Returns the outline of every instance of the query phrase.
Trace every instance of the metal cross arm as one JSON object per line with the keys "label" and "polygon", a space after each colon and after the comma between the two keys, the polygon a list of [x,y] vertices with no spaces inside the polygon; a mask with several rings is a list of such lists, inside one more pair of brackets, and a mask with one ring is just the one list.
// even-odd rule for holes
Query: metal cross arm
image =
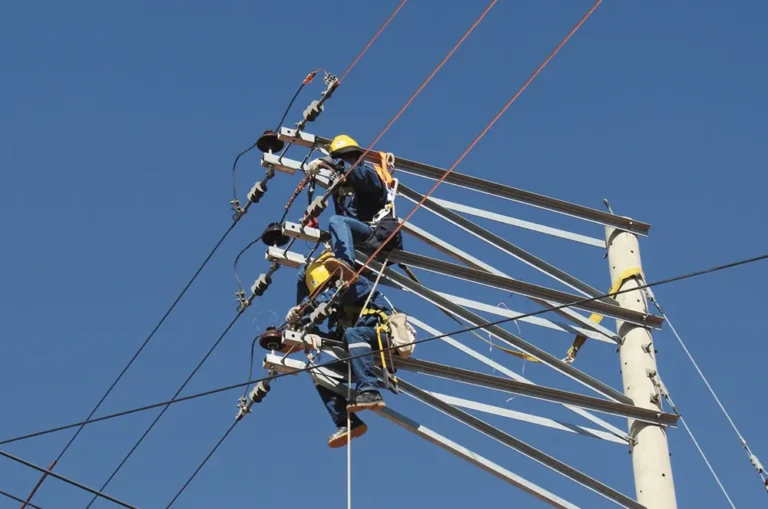
{"label": "metal cross arm", "polygon": [[676,426],[679,415],[666,413],[639,407],[634,405],[611,401],[562,390],[526,383],[455,367],[412,358],[406,359],[396,358],[395,366],[399,369],[502,391],[527,397],[576,406],[604,413],[661,425]]}
{"label": "metal cross arm", "polygon": [[[497,183],[454,172],[446,177],[445,182],[457,186],[496,196],[597,223],[646,236],[650,228],[650,224],[598,210]],[[445,169],[398,157],[395,165],[399,171],[435,180],[440,178],[446,173]],[[280,131],[279,138],[304,147],[327,146],[331,143],[330,139],[304,132],[297,133],[296,130],[283,127]],[[377,156],[376,152],[370,151],[365,158],[373,161]],[[370,149],[361,148],[365,151]]]}
{"label": "metal cross arm", "polygon": [[[417,254],[398,250],[392,250],[389,255],[390,262],[401,263],[433,272],[509,291],[532,298],[548,300],[562,304],[576,303],[584,300],[582,297],[564,292],[524,282],[507,277],[495,275],[483,270],[466,267]],[[664,321],[663,318],[653,315],[648,315],[596,300],[590,302],[573,305],[575,307],[639,325],[659,328]]]}
{"label": "metal cross arm", "polygon": [[437,398],[404,380],[400,379],[399,384],[402,392],[484,434],[574,481],[609,499],[623,507],[634,509],[646,509],[645,506],[625,495],[563,462],[477,418]]}

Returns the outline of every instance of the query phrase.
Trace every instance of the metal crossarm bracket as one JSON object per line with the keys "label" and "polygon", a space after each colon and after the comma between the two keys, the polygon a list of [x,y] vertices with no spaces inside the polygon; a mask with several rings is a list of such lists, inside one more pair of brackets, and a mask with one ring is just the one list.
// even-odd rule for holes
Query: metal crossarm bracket
{"label": "metal crossarm bracket", "polygon": [[[383,276],[431,303],[459,316],[468,322],[500,338],[504,342],[538,359],[545,364],[613,400],[631,404],[632,400],[620,392],[564,362],[545,351],[529,343],[498,326],[490,324],[481,317],[442,297],[436,293],[400,274],[388,269],[383,272]],[[370,265],[371,269],[377,271],[383,270],[380,263],[372,261]],[[368,259],[358,253],[358,261]]]}
{"label": "metal crossarm bracket", "polygon": [[508,216],[465,205],[447,200],[432,197],[431,200],[435,203],[451,211],[468,214],[486,219],[521,228],[576,242],[606,250],[606,245],[605,240],[591,237],[556,228],[550,227]]}
{"label": "metal crossarm bracket", "polygon": [[306,257],[298,253],[286,250],[276,246],[270,246],[267,251],[265,257],[268,261],[294,268],[298,268],[302,266],[306,263]]}
{"label": "metal crossarm bracket", "polygon": [[274,370],[281,373],[294,374],[298,371],[305,369],[307,366],[306,362],[274,354],[267,354],[263,360],[263,367],[268,370]]}
{"label": "metal crossarm bracket", "polygon": [[446,403],[402,379],[399,383],[403,392],[445,414],[515,450],[526,456],[605,497],[623,507],[633,509],[647,509],[643,505],[629,497],[534,447],[463,411],[451,405]]}
{"label": "metal crossarm bracket", "polygon": [[[476,360],[516,381],[529,384],[536,385],[535,383],[505,366],[497,362],[483,354],[469,347],[462,342],[455,339],[451,336],[447,335],[425,323],[413,316],[409,316],[409,322],[415,326],[434,336],[440,336],[441,341]],[[563,404],[564,407],[576,414],[581,416],[627,442],[629,442],[629,436],[624,430],[620,429],[586,410],[573,405]]]}
{"label": "metal crossarm bracket", "polygon": [[282,234],[288,237],[311,242],[319,242],[324,238],[324,233],[320,229],[302,225],[298,223],[288,222],[284,222],[283,227]]}
{"label": "metal crossarm bracket", "polygon": [[517,411],[506,408],[486,404],[475,401],[443,394],[427,391],[433,396],[448,404],[459,407],[483,412],[507,418],[538,425],[544,427],[577,434],[588,437],[595,438],[626,446],[629,442],[629,440],[621,438],[612,433],[585,427],[567,422],[563,422],[540,416]]}
{"label": "metal crossarm bracket", "polygon": [[[604,225],[646,236],[650,228],[649,224],[629,218],[615,215],[606,212],[497,183],[458,173],[453,172],[448,174],[444,181],[449,184],[500,197]],[[435,180],[442,177],[447,173],[445,169],[406,159],[398,156],[396,166],[399,171]],[[281,128],[279,135],[281,140],[305,147],[321,146],[330,144],[330,139],[302,132],[297,135],[295,129]],[[375,161],[376,153],[372,151],[365,157],[369,160]]]}
{"label": "metal crossarm bracket", "polygon": [[264,153],[262,156],[262,166],[270,168],[290,174],[294,174],[298,170],[302,170],[301,164],[299,161],[283,158],[277,155],[270,153]]}
{"label": "metal crossarm bracket", "polygon": [[[557,508],[564,509],[579,509],[578,507],[568,502],[540,487],[507,470],[493,462],[467,449],[422,425],[389,408],[389,406],[375,411],[378,415],[404,428],[464,460],[469,462],[539,499]],[[348,388],[333,374],[322,368],[310,371],[310,375],[315,385],[321,385],[341,396],[347,398]],[[355,396],[356,392],[352,389],[351,394]]]}
{"label": "metal crossarm bracket", "polygon": [[[481,269],[500,276],[509,277],[503,272],[448,243],[411,223],[407,223],[403,226],[403,230],[442,252],[473,268]],[[621,342],[616,333],[592,321],[587,317],[570,308],[564,308],[553,312],[558,314],[566,319],[605,336],[616,343]],[[552,308],[557,304],[547,302],[542,300],[532,299],[541,306]]]}
{"label": "metal crossarm bracket", "polygon": [[[423,203],[422,207],[460,228],[553,278],[558,281],[587,296],[594,297],[602,295],[600,291],[583,282],[575,277],[506,240],[485,229],[473,222],[445,208],[428,198]],[[418,203],[425,197],[400,183],[398,192],[406,198],[415,203]],[[612,299],[602,298],[606,302],[612,302]]]}
{"label": "metal crossarm bracket", "polygon": [[[583,297],[517,280],[507,277],[495,275],[488,272],[442,261],[434,258],[398,250],[392,250],[389,254],[390,261],[394,263],[403,263],[411,266],[509,291],[532,298],[552,301],[561,304],[570,304],[582,301]],[[639,325],[648,326],[659,328],[663,322],[663,318],[622,308],[616,304],[612,305],[599,300],[576,304],[575,307]]]}
{"label": "metal crossarm bracket", "polygon": [[675,414],[670,414],[622,403],[602,399],[562,390],[511,380],[504,378],[413,358],[405,359],[396,358],[395,364],[398,369],[414,372],[470,384],[537,399],[572,405],[604,413],[660,425],[675,426],[679,417]]}

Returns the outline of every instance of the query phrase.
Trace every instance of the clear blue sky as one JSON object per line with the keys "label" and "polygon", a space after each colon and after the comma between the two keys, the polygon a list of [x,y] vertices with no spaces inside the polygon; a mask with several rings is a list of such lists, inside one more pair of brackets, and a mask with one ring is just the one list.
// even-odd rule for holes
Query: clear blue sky
{"label": "clear blue sky", "polygon": [[[0,144],[2,233],[0,303],[0,439],[83,419],[230,223],[231,163],[235,154],[276,123],[299,82],[314,67],[341,73],[397,2],[5,2],[0,17]],[[652,223],[651,236],[641,242],[646,273],[653,280],[765,252],[766,90],[764,2],[618,2],[608,0],[467,158],[457,171],[598,208],[607,196],[617,213]],[[447,167],[592,3],[588,1],[527,1],[501,1],[378,145],[406,157]],[[178,507],[199,508],[309,503],[321,509],[345,504],[345,453],[327,448],[325,440],[333,428],[306,377],[283,379],[228,439],[178,503]],[[755,451],[768,462],[764,324],[766,263],[661,288],[656,293]],[[410,1],[349,76],[310,131],[328,135],[345,132],[368,144],[485,6],[485,2]],[[169,398],[235,313],[232,261],[237,252],[279,214],[298,178],[279,174],[264,200],[243,220],[100,412],[112,412]],[[545,507],[542,503],[371,414],[369,435],[354,443],[354,499],[357,507],[504,507]],[[164,507],[233,420],[238,391],[173,406],[107,491],[139,507]],[[739,507],[762,507],[767,497],[735,437],[668,330],[656,335],[661,375]],[[267,296],[247,311],[185,393],[246,380],[250,338],[286,312],[293,299],[294,273],[282,269]],[[614,507],[610,502],[457,423],[400,396],[385,395],[390,405],[584,508]],[[630,495],[635,495],[627,448],[512,421],[488,420]],[[155,410],[87,427],[56,471],[98,488],[155,415]],[[602,251],[496,224],[482,224],[599,288],[610,286]],[[683,429],[669,432],[679,507],[728,507]],[[520,263],[421,211],[413,219],[517,278],[562,288]],[[445,187],[436,195],[599,237],[600,226]],[[427,388],[583,423],[576,416],[545,404],[413,376],[409,378]],[[620,388],[618,356],[608,344],[588,343],[576,366]],[[6,450],[42,465],[49,464],[71,435],[65,432],[6,446]],[[536,309],[523,298],[425,275],[432,286],[521,310]],[[44,507],[84,507],[90,495],[51,479],[34,500]],[[38,479],[38,473],[1,459],[0,489],[25,496]],[[523,337],[561,356],[571,337],[522,324]],[[411,312],[445,331],[455,326],[420,301],[391,290],[388,294]],[[418,356],[486,371],[437,343],[418,347]],[[550,369],[528,364],[524,374],[538,383],[583,391]],[[240,199],[262,173],[257,153],[243,158],[239,173]],[[240,264],[246,282],[267,269],[261,243]],[[318,81],[303,94],[289,118],[292,123],[322,88]],[[497,351],[491,357],[519,371],[522,363]],[[466,334],[461,340],[488,353],[487,345]],[[427,181],[408,178],[417,189],[427,190]],[[413,239],[407,248],[429,253]],[[19,505],[0,498],[0,509]]]}

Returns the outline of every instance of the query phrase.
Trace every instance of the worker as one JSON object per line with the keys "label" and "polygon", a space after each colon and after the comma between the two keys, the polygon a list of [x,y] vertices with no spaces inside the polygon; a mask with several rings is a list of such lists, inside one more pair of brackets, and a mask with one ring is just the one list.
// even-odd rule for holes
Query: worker
{"label": "worker", "polygon": [[[381,219],[380,214],[387,205],[388,192],[387,185],[391,178],[385,171],[379,173],[373,165],[360,160],[364,152],[353,138],[343,134],[335,137],[330,144],[330,157],[343,163],[345,168],[354,167],[334,193],[335,213],[330,219],[328,225],[334,257],[327,260],[328,267],[333,271],[338,270],[340,277],[351,283],[355,280],[354,262],[355,258],[354,242],[367,242],[374,234],[376,223]],[[306,173],[309,178],[317,176],[322,168],[337,170],[328,163],[328,158],[318,158],[307,164]],[[381,232],[382,239],[389,236]]]}
{"label": "worker", "polygon": [[[328,317],[328,330],[321,335],[343,341],[352,360],[351,369],[356,379],[355,389],[357,396],[353,401],[349,401],[324,387],[317,385],[317,390],[338,430],[328,440],[330,448],[341,447],[347,442],[350,431],[346,427],[347,413],[350,413],[351,437],[356,438],[367,432],[367,426],[355,413],[365,410],[382,408],[386,405],[378,389],[378,379],[374,370],[374,357],[371,350],[385,348],[390,344],[385,334],[378,334],[376,329],[383,317],[393,314],[393,309],[381,293],[374,289],[370,281],[365,277],[356,279],[334,302],[333,307],[338,310]],[[329,270],[327,263],[333,256],[332,252],[326,251],[304,269],[300,270],[297,285],[297,305],[287,313],[286,322],[290,324],[298,323],[322,303],[328,303],[337,289],[331,284],[338,276]],[[339,363],[343,373],[348,369],[346,363]],[[310,293],[316,297],[309,301]],[[364,312],[361,308],[368,302]]]}

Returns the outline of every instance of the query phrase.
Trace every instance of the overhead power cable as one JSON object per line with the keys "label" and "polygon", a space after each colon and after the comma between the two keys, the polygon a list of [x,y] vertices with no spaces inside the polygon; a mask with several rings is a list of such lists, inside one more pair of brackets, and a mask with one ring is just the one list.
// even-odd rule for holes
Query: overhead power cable
{"label": "overhead power cable", "polygon": [[[409,213],[397,226],[387,239],[383,241],[356,273],[358,277],[376,256],[400,230],[430,196],[454,170],[468,154],[525,90],[576,32],[593,13],[602,2],[602,0],[597,0],[593,5],[524,83],[487,125],[476,137],[451,166],[435,183],[432,187]],[[488,8],[493,7],[493,2]],[[360,159],[364,158],[365,153]]]}
{"label": "overhead power cable", "polygon": [[[494,325],[498,325],[581,305],[602,299],[634,291],[661,286],[749,264],[768,259],[768,253],[762,255],[664,279],[658,281],[620,290],[609,294],[605,294],[543,309],[478,325],[466,327],[446,333],[416,340],[412,344],[421,344]],[[267,380],[273,380],[287,376],[330,366],[339,362],[345,362],[371,354],[367,353],[340,360],[334,360],[327,363],[310,366],[303,368],[291,373],[278,373],[268,377],[222,387],[199,393],[112,414],[90,420],[57,427],[20,436],[0,441],[0,446],[77,427],[104,421],[168,405],[242,388],[248,385]],[[371,353],[386,352],[405,345],[374,350]]]}
{"label": "overhead power cable", "polygon": [[166,507],[166,509],[169,509],[176,501],[189,485],[192,481],[229,435],[240,421],[236,419],[210,452],[192,474]]}
{"label": "overhead power cable", "polygon": [[[151,340],[180,301],[224,241],[237,224],[242,216],[235,219],[203,261],[194,274],[159,321],[134,354],[91,411],[84,422],[89,421],[95,414]],[[81,426],[71,438],[53,462],[53,466],[60,461],[80,434],[83,428]],[[32,493],[28,500],[31,500]]]}
{"label": "overhead power cable", "polygon": [[103,498],[128,509],[137,509],[136,507],[121,501],[115,498],[93,489],[87,486],[67,478],[51,471],[8,453],[4,451],[0,451],[0,455],[16,462],[43,473],[67,483],[80,489],[91,493],[98,497]]}
{"label": "overhead power cable", "polygon": [[[176,392],[170,401],[174,401],[176,399],[215,350],[243,313],[244,309],[239,311],[223,332],[221,334]],[[170,402],[161,411],[113,471],[100,489],[104,490],[121,469],[135,451],[163,416],[170,406]],[[98,497],[94,497],[89,503],[86,509],[90,507]]]}
{"label": "overhead power cable", "polygon": [[[498,0],[492,0],[481,14],[432,71],[422,83],[379,133],[368,146],[368,147],[349,168],[342,178],[337,181],[339,183],[343,182],[358,164],[360,164],[375,145],[388,130],[399,118],[445,64],[486,16]],[[333,193],[333,186],[330,186],[323,198],[324,202]]]}
{"label": "overhead power cable", "polygon": [[39,506],[31,503],[26,502],[25,500],[11,494],[2,490],[0,490],[0,495],[4,496],[12,500],[23,503],[23,504],[34,509],[43,509]]}

